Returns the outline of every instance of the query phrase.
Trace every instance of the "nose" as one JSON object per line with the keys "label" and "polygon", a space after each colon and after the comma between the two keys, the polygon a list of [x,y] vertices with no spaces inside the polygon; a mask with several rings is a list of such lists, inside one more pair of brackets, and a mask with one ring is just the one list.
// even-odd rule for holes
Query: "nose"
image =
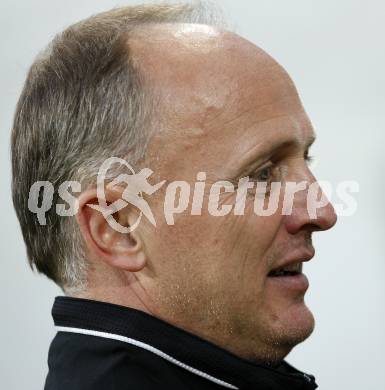
{"label": "nose", "polygon": [[[319,185],[312,173],[308,170],[306,181],[307,185],[305,190],[297,192],[294,197],[292,212],[289,215],[285,216],[285,222],[286,230],[291,234],[295,234],[304,229],[312,231],[324,231],[333,227],[337,221],[337,217],[334,208]],[[309,212],[309,190],[310,186],[318,192],[318,196],[317,199],[325,199],[321,206],[314,209],[315,213]]]}

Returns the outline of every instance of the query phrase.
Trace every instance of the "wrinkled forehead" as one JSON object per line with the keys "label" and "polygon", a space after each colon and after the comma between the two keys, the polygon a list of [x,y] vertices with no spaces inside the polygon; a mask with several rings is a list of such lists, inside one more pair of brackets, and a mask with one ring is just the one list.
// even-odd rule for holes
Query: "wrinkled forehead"
{"label": "wrinkled forehead", "polygon": [[156,25],[139,31],[132,37],[130,43],[134,56],[147,79],[151,82],[151,86],[160,92],[163,100],[166,104],[179,109],[181,113],[185,113],[187,107],[201,110],[230,108],[231,103],[236,102],[243,98],[247,99],[248,95],[259,93],[261,100],[266,95],[273,97],[278,94],[286,93],[285,89],[293,89],[290,78],[282,67],[270,56],[252,43],[233,33],[218,30],[211,26],[192,24],[166,24]]}
{"label": "wrinkled forehead", "polygon": [[183,154],[186,144],[191,148],[195,144],[209,152],[210,147],[218,152],[229,153],[224,149],[236,146],[240,149],[252,147],[249,143],[258,142],[258,137],[263,133],[266,137],[266,125],[261,126],[258,135],[257,124],[279,122],[278,132],[285,128],[293,132],[298,132],[293,136],[300,137],[301,124],[295,122],[306,120],[296,89],[286,71],[268,54],[250,42],[230,32],[220,31],[206,25],[160,25],[141,32],[131,41],[131,48],[152,88],[159,97],[159,118],[156,142],[168,144],[172,138],[173,153],[181,152],[178,148],[179,142]]}

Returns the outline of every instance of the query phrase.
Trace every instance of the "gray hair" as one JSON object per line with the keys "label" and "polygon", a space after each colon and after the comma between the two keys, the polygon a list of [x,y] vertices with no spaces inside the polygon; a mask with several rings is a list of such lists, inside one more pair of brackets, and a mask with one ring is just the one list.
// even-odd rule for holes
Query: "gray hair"
{"label": "gray hair", "polygon": [[28,194],[33,183],[37,181],[50,181],[55,188],[54,205],[58,200],[57,188],[65,181],[75,180],[87,186],[94,185],[99,167],[105,159],[114,156],[127,159],[134,168],[144,156],[151,133],[151,120],[154,115],[152,95],[144,83],[144,78],[139,68],[133,64],[129,41],[131,32],[140,27],[155,23],[195,23],[217,25],[217,9],[199,2],[194,4],[176,4],[144,5],[119,8],[95,15],[71,26],[56,36],[48,46],[36,59],[30,69],[16,108],[11,140],[12,164],[12,184],[13,202],[21,227],[31,267],[46,275],[61,287],[68,295],[74,295],[86,287],[87,262],[84,243],[74,217],[60,218],[52,207],[46,216],[47,224],[42,226],[28,208]]}

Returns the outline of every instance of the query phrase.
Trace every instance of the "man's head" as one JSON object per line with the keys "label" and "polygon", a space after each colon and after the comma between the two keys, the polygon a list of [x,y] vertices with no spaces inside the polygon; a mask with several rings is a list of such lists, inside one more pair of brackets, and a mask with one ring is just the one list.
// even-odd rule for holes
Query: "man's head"
{"label": "man's head", "polygon": [[[147,137],[135,161],[129,160],[131,149],[140,147],[133,140],[121,138],[116,146],[112,130],[101,127],[97,135],[90,129],[84,129],[78,145],[100,144],[91,151],[99,153],[107,143],[102,157],[125,156],[132,165],[149,168],[155,172],[153,182],[183,180],[193,187],[199,171],[206,173],[202,215],[191,215],[191,205],[176,217],[174,226],[167,224],[163,214],[165,188],[146,198],[157,221],[156,228],[144,219],[132,234],[123,234],[112,229],[100,212],[86,205],[98,202],[95,181],[87,180],[87,186],[78,197],[80,206],[77,218],[80,228],[73,231],[82,238],[74,241],[82,245],[84,257],[83,268],[86,280],[81,296],[124,304],[143,309],[216,343],[245,358],[264,361],[279,360],[312,332],[314,321],[303,300],[307,285],[271,275],[273,271],[289,263],[309,260],[314,253],[310,238],[314,231],[327,229],[334,225],[336,217],[330,203],[318,210],[316,219],[310,219],[306,205],[306,190],[295,194],[292,212],[283,216],[283,191],[278,192],[279,208],[270,216],[258,216],[253,211],[253,190],[246,197],[244,215],[229,214],[221,217],[210,215],[207,205],[211,183],[223,180],[236,184],[241,177],[249,176],[254,182],[316,182],[306,162],[309,146],[314,139],[314,132],[291,80],[281,66],[262,50],[237,35],[204,24],[182,23],[177,18],[136,25],[125,41],[131,66],[135,71],[135,87],[141,97],[130,108],[132,113],[150,107],[136,124]],[[128,206],[113,216],[122,224],[128,226],[136,221],[138,209]],[[96,101],[109,107],[122,103],[115,94],[113,102],[108,99],[109,84],[104,82],[106,99]],[[106,200],[111,203],[121,195],[120,188],[106,188]],[[235,204],[235,192],[225,192],[220,195],[220,204]],[[85,173],[87,161],[77,161],[77,169]],[[55,252],[51,250],[50,268],[55,268]],[[50,164],[49,151],[41,163]],[[20,144],[16,127],[14,144]],[[120,80],[127,83],[131,78],[126,75]],[[74,106],[81,109],[81,102],[73,101]],[[67,131],[66,137],[80,137]],[[75,152],[67,148],[69,159]],[[14,159],[14,170],[18,173],[18,164]],[[39,264],[42,271],[49,266]],[[270,192],[263,200],[269,202]],[[95,155],[93,164],[101,158]],[[118,154],[112,149],[120,146]],[[126,127],[127,134],[134,130]]]}
{"label": "man's head", "polygon": [[58,189],[63,182],[74,180],[82,183],[82,188],[94,185],[99,167],[105,159],[114,156],[125,158],[134,168],[144,156],[146,145],[153,129],[150,122],[157,119],[151,113],[154,107],[152,90],[146,89],[146,75],[139,68],[131,54],[130,37],[138,28],[158,23],[197,22],[208,23],[216,18],[202,6],[164,4],[119,8],[90,17],[71,26],[57,36],[36,59],[30,69],[16,109],[12,135],[13,200],[21,226],[31,265],[51,278],[70,294],[81,291],[86,283],[87,258],[81,236],[74,218],[63,218],[58,216],[54,206],[46,215],[48,225],[42,226],[28,208],[28,194],[32,184],[38,181],[50,181],[55,189],[53,204],[59,202]]}

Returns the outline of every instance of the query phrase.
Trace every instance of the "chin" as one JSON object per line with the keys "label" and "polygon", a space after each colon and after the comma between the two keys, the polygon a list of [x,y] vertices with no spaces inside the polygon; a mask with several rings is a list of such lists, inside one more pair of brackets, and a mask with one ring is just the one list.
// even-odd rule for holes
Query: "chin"
{"label": "chin", "polygon": [[[258,342],[249,344],[245,349],[245,353],[243,357],[256,363],[270,365],[275,364],[283,360],[295,346],[307,339],[313,332],[315,323],[313,315],[306,305],[302,301],[280,310],[276,310],[269,316],[265,317],[265,321],[259,324],[259,329],[254,329],[254,333],[258,332],[260,336]],[[250,336],[249,340],[254,338]]]}
{"label": "chin", "polygon": [[305,304],[301,303],[291,307],[280,315],[278,322],[274,327],[273,333],[276,337],[272,336],[275,340],[274,345],[282,347],[282,350],[286,350],[285,356],[298,344],[304,341],[312,334],[315,325],[314,316]]}

